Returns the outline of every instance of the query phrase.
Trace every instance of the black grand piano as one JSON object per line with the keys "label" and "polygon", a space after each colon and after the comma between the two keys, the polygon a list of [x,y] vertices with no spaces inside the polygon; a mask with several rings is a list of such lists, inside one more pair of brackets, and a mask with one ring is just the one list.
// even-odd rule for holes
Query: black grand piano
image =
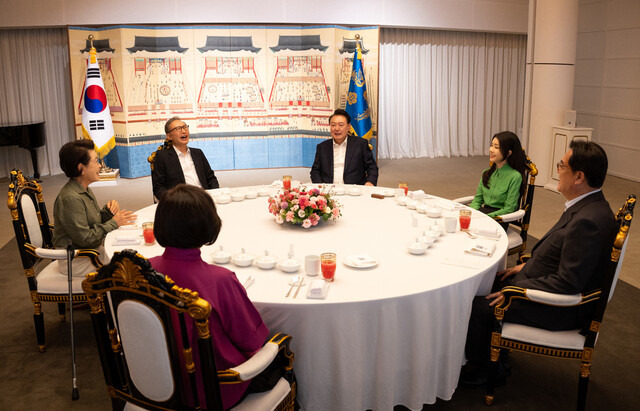
{"label": "black grand piano", "polygon": [[45,131],[44,122],[34,122],[24,124],[16,123],[0,124],[0,146],[10,146],[17,145],[22,148],[26,149],[30,151],[34,172],[34,177],[39,180],[40,176],[38,166],[36,148],[45,145]]}

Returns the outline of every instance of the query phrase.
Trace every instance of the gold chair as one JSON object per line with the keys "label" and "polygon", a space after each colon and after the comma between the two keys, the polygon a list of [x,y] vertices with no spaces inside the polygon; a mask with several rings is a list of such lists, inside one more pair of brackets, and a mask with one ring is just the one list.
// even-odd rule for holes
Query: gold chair
{"label": "gold chair", "polygon": [[148,163],[149,162],[152,173],[154,170],[154,165],[157,152],[161,150],[170,148],[172,145],[171,141],[167,138],[160,147],[159,145],[157,149],[157,150],[152,153],[147,159]]}
{"label": "gold chair", "polygon": [[[509,286],[502,289],[505,298],[503,302],[495,308],[496,326],[491,338],[491,366],[485,396],[485,403],[490,406],[494,399],[494,386],[500,352],[502,348],[551,357],[577,359],[581,360],[577,410],[583,410],[585,406],[591,364],[594,348],[607,304],[612,297],[619,275],[627,245],[627,240],[632,219],[636,196],[631,194],[615,216],[619,229],[612,248],[610,261],[600,289],[583,294],[569,295],[558,294]],[[517,324],[503,322],[504,316],[512,301],[518,299],[526,300],[533,303],[563,307],[573,307],[586,304],[594,304],[595,308],[586,335],[582,335],[581,330],[553,331]]]}
{"label": "gold chair", "polygon": [[[65,321],[66,315],[66,305],[69,301],[69,291],[68,276],[59,272],[57,261],[51,262],[42,269],[38,269],[46,259],[67,259],[66,250],[54,249],[52,242],[53,227],[50,223],[42,193],[42,188],[38,181],[26,178],[20,170],[15,169],[11,171],[7,205],[10,211],[16,238],[32,301],[34,305],[34,319],[38,346],[41,353],[46,350],[42,302],[51,302],[58,303],[58,310],[61,321]],[[90,258],[95,268],[101,265],[97,249],[74,250],[74,258],[79,257]],[[82,277],[74,277],[72,283],[72,302],[87,301],[81,286]]]}
{"label": "gold chair", "polygon": [[[216,372],[213,349],[208,321],[211,311],[211,305],[194,291],[177,287],[170,278],[157,273],[146,259],[131,249],[114,254],[110,264],[104,266],[96,273],[88,274],[82,286],[89,300],[92,321],[109,395],[114,409],[118,409],[126,402],[126,409],[141,409],[162,410],[185,409],[186,398],[194,399],[194,408],[199,409],[197,383],[200,374],[207,402],[201,406],[210,410],[222,410],[219,384],[232,384],[250,380],[259,374],[278,357],[284,374],[270,391],[248,395],[233,410],[294,410],[296,394],[296,384],[293,369],[294,354],[289,350],[290,335],[277,334],[251,358],[237,367]],[[189,341],[187,327],[191,321],[198,336],[197,349],[199,353],[198,362]],[[184,374],[188,376],[186,381],[181,381]]]}
{"label": "gold chair", "polygon": [[[524,187],[524,191],[520,197],[518,211],[495,217],[493,219],[499,223],[509,223],[509,229],[507,230],[509,255],[516,254],[523,255],[527,245],[528,230],[531,216],[535,186],[535,178],[538,173],[536,165],[532,162],[528,156],[525,156],[526,173],[525,171],[524,181],[528,181]],[[470,204],[475,196],[468,196],[451,200],[463,204]]]}

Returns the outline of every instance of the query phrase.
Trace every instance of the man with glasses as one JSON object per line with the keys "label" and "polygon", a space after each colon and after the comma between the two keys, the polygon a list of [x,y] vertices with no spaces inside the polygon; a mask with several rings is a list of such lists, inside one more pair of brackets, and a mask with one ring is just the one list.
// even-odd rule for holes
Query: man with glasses
{"label": "man with glasses", "polygon": [[[559,177],[558,190],[566,199],[565,210],[559,220],[540,240],[533,248],[531,257],[527,262],[497,273],[496,280],[491,294],[474,298],[467,337],[465,352],[468,362],[463,369],[459,383],[464,386],[479,386],[486,382],[489,359],[491,334],[494,322],[494,307],[505,299],[500,290],[507,285],[569,295],[587,292],[600,288],[616,229],[613,213],[601,190],[606,176],[608,165],[606,153],[597,143],[574,140],[560,162],[556,165]],[[551,306],[534,305],[526,301],[513,301],[505,314],[505,321],[556,331],[585,328],[594,308],[593,305],[560,308]]]}
{"label": "man with glasses", "polygon": [[153,194],[159,201],[165,191],[181,183],[198,186],[204,189],[213,189],[219,187],[219,183],[204,154],[200,149],[188,147],[189,137],[189,126],[177,116],[171,118],[166,122],[164,127],[167,138],[171,144],[171,148],[157,151],[152,174]]}

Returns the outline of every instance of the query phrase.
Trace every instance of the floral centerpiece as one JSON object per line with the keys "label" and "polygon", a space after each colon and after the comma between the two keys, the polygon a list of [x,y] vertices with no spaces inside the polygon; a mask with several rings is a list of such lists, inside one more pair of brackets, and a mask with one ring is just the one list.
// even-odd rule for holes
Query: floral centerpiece
{"label": "floral centerpiece", "polygon": [[275,221],[279,224],[286,222],[296,225],[302,225],[303,228],[308,228],[317,225],[321,219],[324,221],[330,220],[335,220],[341,216],[340,204],[332,196],[329,192],[325,192],[318,188],[309,188],[303,187],[286,190],[268,199],[269,212],[275,216]]}

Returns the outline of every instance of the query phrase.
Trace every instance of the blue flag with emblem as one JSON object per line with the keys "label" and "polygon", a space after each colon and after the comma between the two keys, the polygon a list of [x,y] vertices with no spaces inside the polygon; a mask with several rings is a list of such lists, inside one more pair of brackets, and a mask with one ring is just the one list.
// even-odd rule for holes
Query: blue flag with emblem
{"label": "blue flag with emblem", "polygon": [[97,154],[102,159],[109,151],[115,147],[115,136],[110,111],[98,62],[96,49],[92,46],[89,53],[85,86],[83,91],[82,128],[84,138],[93,140]]}
{"label": "blue flag with emblem", "polygon": [[356,41],[356,49],[354,53],[353,65],[347,97],[347,103],[345,109],[351,118],[351,132],[357,136],[367,139],[371,146],[372,130],[372,126],[365,79],[363,68],[363,59],[360,45],[360,41]]}

